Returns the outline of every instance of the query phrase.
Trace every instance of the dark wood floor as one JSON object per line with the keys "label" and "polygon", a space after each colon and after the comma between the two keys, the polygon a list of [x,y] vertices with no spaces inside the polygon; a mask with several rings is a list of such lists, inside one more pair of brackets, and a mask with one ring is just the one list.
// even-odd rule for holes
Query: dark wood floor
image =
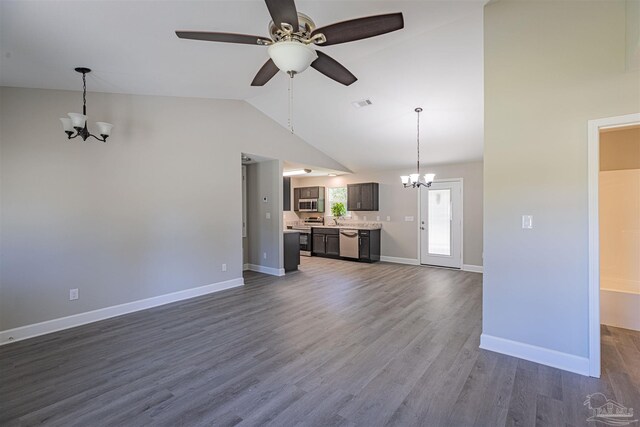
{"label": "dark wood floor", "polygon": [[478,349],[481,326],[481,274],[380,263],[372,265],[305,257],[300,271],[278,278],[248,272],[245,287],[164,306],[0,347],[0,424],[86,426],[268,425],[457,426],[587,426],[586,395],[598,391],[640,413],[640,333],[603,327],[603,378],[593,379]]}

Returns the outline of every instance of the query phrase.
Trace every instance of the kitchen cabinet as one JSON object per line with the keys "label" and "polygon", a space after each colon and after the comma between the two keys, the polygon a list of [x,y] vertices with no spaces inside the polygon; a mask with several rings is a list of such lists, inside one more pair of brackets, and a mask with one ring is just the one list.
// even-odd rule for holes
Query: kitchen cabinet
{"label": "kitchen cabinet", "polygon": [[294,211],[298,211],[299,209],[298,205],[299,207],[300,192],[300,188],[294,188],[294,207],[293,205]]}
{"label": "kitchen cabinet", "polygon": [[328,255],[337,256],[341,255],[340,254],[340,248],[339,235],[326,234],[326,251],[325,253]]}
{"label": "kitchen cabinet", "polygon": [[300,233],[296,231],[287,230],[284,234],[284,268],[286,272],[297,270],[300,263]]}
{"label": "kitchen cabinet", "polygon": [[283,211],[291,211],[291,178],[289,177],[283,177]]}
{"label": "kitchen cabinet", "polygon": [[325,244],[326,235],[324,234],[319,234],[314,232],[312,235],[312,253],[316,255],[320,254],[322,255],[326,253],[326,242]]}
{"label": "kitchen cabinet", "polygon": [[367,183],[347,184],[347,211],[379,211],[379,184],[371,182],[372,183]]}
{"label": "kitchen cabinet", "polygon": [[339,230],[334,228],[326,228],[312,227],[312,254],[314,255],[333,256],[338,257],[340,253],[339,240]]}
{"label": "kitchen cabinet", "polygon": [[324,193],[325,187],[314,186],[316,187],[299,187],[300,193],[300,199],[324,199]]}
{"label": "kitchen cabinet", "polygon": [[376,230],[359,230],[359,260],[368,262],[380,261],[380,229]]}

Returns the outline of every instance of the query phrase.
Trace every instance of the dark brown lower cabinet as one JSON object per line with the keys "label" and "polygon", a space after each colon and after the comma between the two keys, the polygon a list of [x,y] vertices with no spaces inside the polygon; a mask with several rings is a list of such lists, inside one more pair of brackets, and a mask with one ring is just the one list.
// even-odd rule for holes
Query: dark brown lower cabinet
{"label": "dark brown lower cabinet", "polygon": [[340,256],[340,244],[339,235],[327,234],[326,237],[326,254],[329,255],[336,256]]}
{"label": "dark brown lower cabinet", "polygon": [[359,230],[359,260],[367,262],[380,261],[380,229],[377,230]]}
{"label": "dark brown lower cabinet", "polygon": [[[312,254],[316,256],[354,260],[351,258],[340,258],[340,244],[339,229],[335,228],[330,228],[312,227]],[[359,230],[358,234],[359,242],[359,255],[358,260],[365,262],[374,262],[380,260],[380,230]]]}
{"label": "dark brown lower cabinet", "polygon": [[284,268],[286,272],[297,270],[300,263],[300,236],[299,232],[293,232],[289,231],[284,233]]}
{"label": "dark brown lower cabinet", "polygon": [[326,236],[325,234],[313,232],[312,235],[312,253],[318,255],[322,255],[326,254]]}

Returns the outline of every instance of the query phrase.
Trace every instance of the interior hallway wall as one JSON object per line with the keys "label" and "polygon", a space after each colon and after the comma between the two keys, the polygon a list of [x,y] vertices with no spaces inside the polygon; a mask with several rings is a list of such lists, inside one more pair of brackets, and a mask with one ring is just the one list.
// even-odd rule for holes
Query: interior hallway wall
{"label": "interior hallway wall", "polygon": [[[485,109],[483,342],[491,342],[495,350],[516,352],[520,357],[533,358],[584,373],[588,371],[588,221],[587,124],[589,120],[640,112],[640,72],[626,70],[626,5],[624,1],[495,1],[485,5]],[[533,215],[533,229],[521,229],[522,215]]]}

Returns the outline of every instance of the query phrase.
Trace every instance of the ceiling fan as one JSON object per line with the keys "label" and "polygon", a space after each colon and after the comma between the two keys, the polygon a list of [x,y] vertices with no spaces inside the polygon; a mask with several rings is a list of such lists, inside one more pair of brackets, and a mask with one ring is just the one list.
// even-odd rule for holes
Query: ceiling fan
{"label": "ceiling fan", "polygon": [[359,40],[402,29],[404,25],[402,12],[372,16],[345,21],[318,28],[311,18],[297,11],[294,0],[264,0],[272,19],[269,25],[269,37],[217,32],[185,31],[175,31],[178,38],[197,40],[267,46],[270,58],[260,69],[250,85],[255,86],[263,86],[280,70],[292,77],[310,66],[330,78],[347,86],[358,80],[352,73],[337,61],[323,52],[316,50],[312,46],[327,46]]}

